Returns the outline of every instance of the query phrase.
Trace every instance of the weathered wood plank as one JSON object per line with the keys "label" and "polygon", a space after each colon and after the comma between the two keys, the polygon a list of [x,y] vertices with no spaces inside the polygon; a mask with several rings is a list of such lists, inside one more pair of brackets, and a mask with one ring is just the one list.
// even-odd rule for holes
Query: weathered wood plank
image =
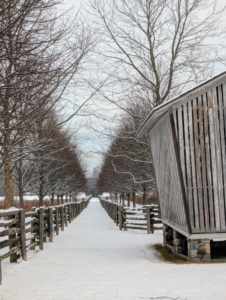
{"label": "weathered wood plank", "polygon": [[209,128],[208,112],[207,101],[206,93],[204,93],[203,98],[203,108],[204,128],[204,142],[206,161],[207,176],[208,196],[209,211],[210,219],[210,229],[213,230],[215,229],[215,225],[214,208],[213,194],[212,183],[211,164],[210,147]]}
{"label": "weathered wood plank", "polygon": [[57,206],[55,209],[55,217],[56,231],[56,235],[59,235],[59,209]]}
{"label": "weathered wood plank", "polygon": [[6,227],[14,225],[18,223],[19,223],[19,219],[10,219],[10,220],[2,222],[1,220],[0,223],[0,227]]}
{"label": "weathered wood plank", "polygon": [[147,228],[145,227],[133,226],[129,226],[125,225],[124,227],[125,231],[126,229],[130,229],[143,230],[147,230]]}
{"label": "weathered wood plank", "polygon": [[32,225],[30,224],[35,224],[39,222],[39,219],[37,218],[33,218],[33,219],[25,223],[25,226]]}
{"label": "weathered wood plank", "polygon": [[150,234],[151,230],[150,214],[150,207],[148,207],[146,208],[147,212],[147,233]]}
{"label": "weathered wood plank", "polygon": [[200,139],[199,137],[200,142],[201,160],[201,172],[202,180],[203,200],[203,204],[204,210],[205,226],[205,230],[209,230],[210,229],[209,210],[208,196],[207,189],[207,183],[206,176],[207,178],[206,162],[204,140],[205,137],[204,132],[204,126],[203,107],[203,101],[201,96],[199,96],[198,99],[198,104],[199,124],[199,131]]}
{"label": "weathered wood plank", "polygon": [[[189,124],[190,144],[191,153],[190,151],[191,158],[191,174],[192,178],[191,183],[192,187],[193,203],[193,208],[192,205],[190,209],[194,209],[194,228],[195,230],[199,230],[200,226],[199,218],[198,199],[197,186],[196,175],[196,171],[195,152],[194,138],[193,125],[193,110],[192,105],[188,105]],[[193,100],[192,103],[193,105]]]}
{"label": "weathered wood plank", "polygon": [[197,105],[197,100],[193,100],[193,118],[194,138],[195,151],[196,171],[196,175],[198,194],[198,201],[199,213],[200,229],[203,231],[205,227],[204,220],[203,203],[202,184],[201,157],[200,139],[199,134],[199,113]]}
{"label": "weathered wood plank", "polygon": [[[10,249],[10,251],[1,256],[0,257],[0,261],[2,261],[9,257],[16,255],[16,253],[20,251],[20,247],[19,246],[15,246],[17,247],[12,247],[14,248]],[[17,260],[17,257],[14,259]]]}
{"label": "weathered wood plank", "polygon": [[49,242],[53,242],[53,214],[52,207],[49,207],[49,232],[48,230],[49,236]]}
{"label": "weathered wood plank", "polygon": [[39,249],[42,250],[44,249],[43,245],[44,237],[44,227],[43,222],[44,224],[43,220],[44,214],[44,210],[41,206],[39,209]]}
{"label": "weathered wood plank", "polygon": [[16,238],[8,240],[4,240],[0,242],[0,249],[2,249],[6,247],[7,247],[13,243],[16,243],[20,240],[19,237],[16,237]]}
{"label": "weathered wood plank", "polygon": [[119,205],[119,229],[122,230],[123,224],[122,208],[122,205]]}
{"label": "weathered wood plank", "polygon": [[21,209],[20,212],[20,237],[21,251],[21,255],[23,260],[26,261],[27,261],[26,245],[25,226],[25,214],[23,209]]}
{"label": "weathered wood plank", "polygon": [[185,173],[186,175],[185,168],[185,164],[184,147],[184,135],[183,130],[184,126],[183,119],[183,108],[181,105],[178,109],[178,138],[179,146],[180,156],[180,160],[182,171],[184,183],[185,186]]}
{"label": "weathered wood plank", "polygon": [[213,110],[213,106],[212,93],[210,89],[207,93],[208,110],[209,114],[209,127],[210,137],[211,157],[211,166],[213,183],[214,207],[215,218],[216,230],[220,230],[221,226],[220,227],[220,222],[219,203],[218,189],[217,180],[217,163],[216,159],[215,140],[214,120]]}
{"label": "weathered wood plank", "polygon": [[221,148],[221,143],[220,136],[219,123],[218,108],[217,93],[216,88],[213,88],[212,91],[213,110],[213,114],[214,120],[213,119],[214,129],[215,142],[216,156],[216,160],[217,164],[216,165],[217,181],[218,195],[219,207],[220,221],[220,225],[221,229],[225,229],[225,209],[224,205],[223,186],[223,179],[222,169]]}
{"label": "weathered wood plank", "polygon": [[190,143],[190,139],[189,130],[191,130],[191,128],[189,126],[189,116],[187,107],[187,103],[185,103],[184,106],[184,128],[185,148],[185,161],[187,176],[187,187],[186,185],[187,193],[187,197],[189,205],[189,209],[191,224],[192,229],[194,229],[194,221],[193,206],[193,202],[191,176],[191,153],[190,155],[191,150]]}
{"label": "weathered wood plank", "polygon": [[7,211],[1,210],[0,211],[0,217],[13,216],[15,216],[15,218],[19,218],[19,209],[14,210],[16,211],[9,211],[5,210]]}
{"label": "weathered wood plank", "polygon": [[[226,147],[225,134],[226,126],[225,128],[226,116],[225,112],[226,104],[226,99],[224,99],[224,97],[226,98],[226,91],[224,91],[224,88],[226,88],[226,85],[222,85],[218,87],[219,106],[219,110],[220,130],[221,144],[222,158],[223,178],[223,186],[224,202],[224,206],[226,209]],[[225,96],[224,94],[225,92]]]}
{"label": "weathered wood plank", "polygon": [[25,212],[25,218],[32,217],[38,217],[38,212],[36,211],[34,212]]}

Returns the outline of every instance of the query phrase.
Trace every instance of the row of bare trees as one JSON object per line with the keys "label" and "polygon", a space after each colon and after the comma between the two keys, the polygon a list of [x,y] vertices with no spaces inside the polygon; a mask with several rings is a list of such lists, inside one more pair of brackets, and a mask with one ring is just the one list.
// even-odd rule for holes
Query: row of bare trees
{"label": "row of bare trees", "polygon": [[72,140],[64,131],[59,124],[64,122],[56,116],[56,106],[64,96],[69,85],[76,79],[87,55],[95,43],[89,29],[87,32],[83,20],[79,13],[71,18],[67,12],[58,8],[62,0],[1,0],[0,5],[0,168],[4,175],[5,208],[13,205],[15,187],[19,190],[21,205],[24,191],[31,190],[36,192],[39,196],[41,205],[46,194],[65,194],[85,186],[85,178],[80,156],[76,145],[73,145]]}
{"label": "row of bare trees", "polygon": [[147,137],[139,140],[136,138],[136,134],[145,114],[144,106],[143,108],[139,102],[133,103],[131,102],[127,108],[128,114],[127,116],[123,116],[120,124],[111,140],[110,146],[107,152],[104,156],[104,161],[101,168],[97,182],[98,190],[101,193],[108,191],[112,193],[119,193],[124,192],[125,194],[147,190],[151,192],[155,191],[155,184],[154,171],[152,165],[150,149]]}
{"label": "row of bare trees", "polygon": [[[99,54],[103,62],[99,69],[102,86],[97,92],[98,99],[109,104],[112,112],[115,108],[122,115],[118,118],[109,113],[105,117],[110,119],[110,125],[106,131],[111,137],[110,145],[107,150],[103,151],[104,161],[101,168],[98,181],[99,192],[108,191],[113,192],[137,190],[143,189],[144,183],[150,188],[154,189],[154,176],[149,148],[149,141],[148,136],[138,141],[135,133],[150,111],[176,95],[209,78],[215,73],[225,70],[225,39],[226,31],[225,24],[226,6],[222,1],[202,0],[161,0],[157,1],[153,0],[90,0],[90,11],[99,27],[102,34],[102,42],[99,48]],[[117,121],[116,129],[112,130],[113,121]]]}

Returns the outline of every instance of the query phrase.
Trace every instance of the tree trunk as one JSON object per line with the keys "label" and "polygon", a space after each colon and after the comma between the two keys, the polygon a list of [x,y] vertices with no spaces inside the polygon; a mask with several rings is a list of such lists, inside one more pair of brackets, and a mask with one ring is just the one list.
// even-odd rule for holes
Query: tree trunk
{"label": "tree trunk", "polygon": [[39,182],[40,180],[39,185],[39,206],[43,206],[44,204],[43,205],[44,191],[44,174],[42,166],[41,165],[39,176]]}
{"label": "tree trunk", "polygon": [[20,208],[24,209],[22,208],[24,208],[23,193],[23,162],[21,157],[19,160],[19,168],[18,172],[19,182],[19,187],[18,185],[19,192]]}
{"label": "tree trunk", "polygon": [[144,182],[143,189],[143,203],[141,204],[145,205],[146,203],[146,185]]}
{"label": "tree trunk", "polygon": [[6,209],[13,206],[14,200],[14,183],[13,172],[11,168],[12,161],[11,160],[7,160],[5,163],[5,180],[4,184],[5,200],[5,207]]}
{"label": "tree trunk", "polygon": [[54,206],[54,191],[51,196],[51,206]]}

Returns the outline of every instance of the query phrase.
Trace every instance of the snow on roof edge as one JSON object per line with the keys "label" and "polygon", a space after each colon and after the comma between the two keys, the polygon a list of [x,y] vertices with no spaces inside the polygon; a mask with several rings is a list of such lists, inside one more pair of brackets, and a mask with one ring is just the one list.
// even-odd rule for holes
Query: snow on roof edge
{"label": "snow on roof edge", "polygon": [[[226,71],[223,72],[203,82],[191,89],[190,89],[183,93],[163,103],[152,110],[148,115],[145,120],[141,125],[137,132],[136,137],[139,138],[143,136],[148,132],[150,131],[150,130],[167,110],[170,106],[178,102],[184,98],[184,97],[188,97],[194,93],[197,92],[205,86],[209,84],[209,83],[213,84],[217,81],[226,77]],[[157,115],[158,114],[156,118],[157,118],[156,122],[149,122],[152,120],[152,116],[154,118],[156,114],[157,111]]]}

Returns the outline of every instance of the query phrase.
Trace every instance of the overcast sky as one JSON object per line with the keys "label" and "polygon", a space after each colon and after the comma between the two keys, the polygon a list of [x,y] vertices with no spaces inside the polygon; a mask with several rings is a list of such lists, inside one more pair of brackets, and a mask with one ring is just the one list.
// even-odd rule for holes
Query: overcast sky
{"label": "overcast sky", "polygon": [[[84,127],[80,130],[76,134],[79,140],[83,139],[84,134],[87,137],[80,145],[81,150],[84,152],[84,159],[86,160],[88,167],[88,175],[92,175],[93,169],[101,164],[102,155],[93,153],[97,151],[101,151],[104,143],[106,143],[106,138],[93,130]],[[63,0],[62,8],[66,9],[74,6],[75,13],[80,6],[85,4],[86,0]],[[75,101],[81,103],[85,100],[87,96],[81,92],[73,89],[70,95],[70,100]],[[82,123],[86,125],[88,119],[75,116],[70,124],[72,128],[74,123],[76,128],[78,123]],[[95,121],[95,128],[100,128],[101,131],[101,125],[97,123],[97,118],[91,118],[94,123]],[[73,109],[72,107],[69,111],[70,114],[70,110],[73,114]]]}

